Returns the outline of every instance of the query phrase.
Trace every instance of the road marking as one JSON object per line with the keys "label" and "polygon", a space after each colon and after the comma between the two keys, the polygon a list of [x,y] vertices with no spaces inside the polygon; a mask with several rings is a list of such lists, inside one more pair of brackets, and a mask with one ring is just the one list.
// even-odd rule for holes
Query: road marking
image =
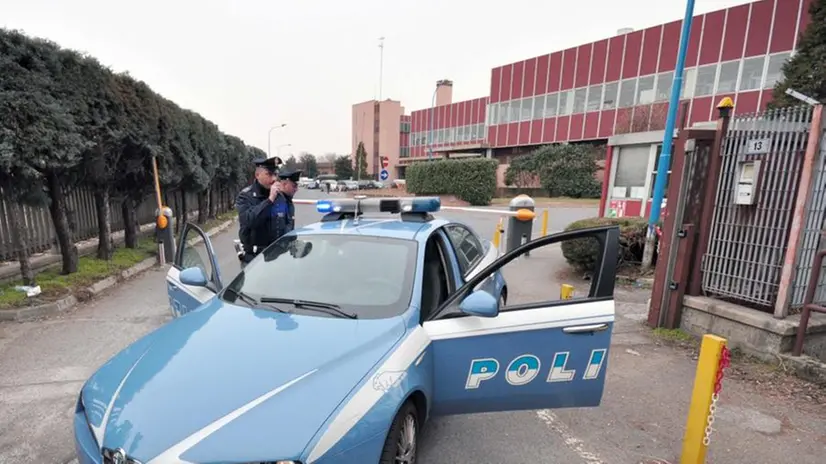
{"label": "road marking", "polygon": [[577,454],[582,459],[584,463],[591,464],[606,464],[597,454],[587,450],[583,441],[573,435],[569,428],[564,424],[549,410],[537,410],[537,415],[547,426],[562,437],[566,446]]}

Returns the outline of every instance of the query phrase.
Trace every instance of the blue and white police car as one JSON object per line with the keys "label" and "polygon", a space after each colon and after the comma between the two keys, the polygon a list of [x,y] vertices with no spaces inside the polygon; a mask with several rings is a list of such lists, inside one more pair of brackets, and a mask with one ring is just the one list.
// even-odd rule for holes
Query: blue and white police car
{"label": "blue and white police car", "polygon": [[[530,409],[599,406],[602,397],[614,314],[613,291],[619,231],[614,227],[595,228],[541,237],[503,255],[465,224],[431,216],[440,209],[439,198],[318,200],[317,210],[325,215],[320,222],[294,230],[265,250],[224,287],[209,238],[195,224],[184,225],[174,265],[166,276],[174,319],[131,345],[103,365],[82,387],[74,416],[75,443],[80,464],[142,464],[227,463],[240,464],[415,463],[422,424],[433,416]],[[509,287],[500,268],[525,253],[563,240],[595,237],[602,251],[587,297],[528,304],[507,304]]]}

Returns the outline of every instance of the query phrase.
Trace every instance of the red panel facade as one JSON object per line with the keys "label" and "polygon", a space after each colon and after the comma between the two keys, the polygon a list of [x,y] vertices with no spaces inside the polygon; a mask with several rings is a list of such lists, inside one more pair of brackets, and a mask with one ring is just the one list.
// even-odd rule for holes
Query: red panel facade
{"label": "red panel facade", "polygon": [[563,62],[561,72],[561,85],[560,90],[568,90],[573,88],[574,82],[576,62],[576,48],[570,48],[572,49],[565,50],[563,56]]}
{"label": "red panel facade", "polygon": [[512,71],[513,65],[508,65],[503,69],[502,73],[500,97],[500,101],[507,101],[511,99],[511,93]]}
{"label": "red panel facade", "polygon": [[501,101],[500,94],[500,85],[502,74],[502,67],[498,67],[493,69],[491,75],[491,85],[490,96],[491,102],[497,102]]}
{"label": "red panel facade", "polygon": [[568,140],[581,140],[583,137],[584,125],[584,121],[585,117],[584,113],[579,113],[571,116],[570,119],[569,129]]}
{"label": "red panel facade", "polygon": [[607,56],[608,46],[608,40],[606,39],[601,41],[594,43],[591,60],[592,61],[590,78],[589,79],[589,85],[594,85],[603,83],[605,74]]}
{"label": "red panel facade", "polygon": [[643,30],[643,40],[642,53],[640,65],[640,75],[642,76],[657,73],[657,64],[659,56],[661,38],[662,36],[662,25]]}
{"label": "red panel facade", "polygon": [[802,6],[802,10],[800,16],[799,29],[801,32],[804,31],[811,21],[811,16],[809,12],[813,0],[803,0]]}
{"label": "red panel facade", "polygon": [[699,58],[698,65],[703,65],[718,62],[722,43],[726,15],[726,11],[722,10],[707,14],[706,17],[702,37],[702,45],[699,52]]}
{"label": "red panel facade", "polygon": [[535,144],[541,144],[542,142],[543,120],[536,120],[531,121],[530,136],[529,144]]}
{"label": "red panel facade", "polygon": [[494,146],[505,146],[507,133],[507,125],[499,125],[495,126],[496,130],[493,143]]}
{"label": "red panel facade", "polygon": [[633,113],[633,108],[622,108],[617,110],[615,118],[614,127],[614,133],[627,133],[630,131]]}
{"label": "red panel facade", "polygon": [[548,82],[549,82],[547,92],[550,93],[559,91],[560,87],[562,63],[563,61],[563,52],[555,52],[550,57],[549,77]]}
{"label": "red panel facade", "polygon": [[772,101],[773,97],[773,91],[772,89],[768,89],[763,91],[762,92],[760,103],[761,107],[765,108],[766,105]]}
{"label": "red panel facade", "polygon": [[518,142],[516,142],[520,145],[526,145],[530,143],[530,133],[531,123],[527,121],[519,122]]}
{"label": "red panel facade", "polygon": [[622,78],[625,79],[638,76],[639,74],[639,66],[643,35],[643,31],[636,31],[627,35],[625,44],[624,61],[622,69]]}
{"label": "red panel facade", "polygon": [[760,91],[751,91],[749,92],[743,92],[738,94],[734,100],[735,106],[733,111],[737,114],[747,114],[756,112],[758,108],[758,101],[760,97]]}
{"label": "red panel facade", "polygon": [[599,112],[590,112],[585,114],[584,130],[583,137],[585,139],[592,139],[597,138],[598,134],[599,124]]}
{"label": "red panel facade", "polygon": [[588,44],[578,47],[577,56],[577,60],[575,76],[575,82],[574,87],[576,88],[588,86],[589,81],[589,75],[591,71],[591,61],[593,44]]}
{"label": "red panel facade", "polygon": [[613,135],[613,129],[614,127],[616,110],[607,110],[601,111],[600,117],[599,130],[598,134],[600,138],[606,138]]}
{"label": "red panel facade", "polygon": [[696,16],[693,18],[691,30],[689,38],[689,45],[686,54],[686,59],[685,64],[687,68],[696,65],[699,54],[700,43],[705,15],[701,16]]}
{"label": "red panel facade", "polygon": [[774,6],[774,2],[770,0],[766,1],[760,1],[752,4],[751,15],[749,20],[748,37],[746,42],[745,57],[765,54],[767,50],[769,38],[771,31]]}
{"label": "red panel facade", "polygon": [[729,9],[728,14],[721,61],[727,61],[742,58],[743,47],[745,42],[745,37],[748,23],[750,3]]}
{"label": "red panel facade", "polygon": [[545,55],[538,58],[537,65],[536,78],[535,95],[542,95],[548,92],[548,73],[550,61],[550,55]]}
{"label": "red panel facade", "polygon": [[524,71],[524,82],[522,94],[523,97],[529,97],[535,95],[536,74],[537,68],[537,58],[533,58],[526,61]]}
{"label": "red panel facade", "polygon": [[556,129],[556,118],[548,118],[543,120],[542,143],[549,143],[555,141]]}
{"label": "red panel facade", "polygon": [[[777,0],[777,6],[775,10],[772,35],[769,50],[772,53],[791,50],[794,46],[795,42],[796,24],[798,20],[798,13],[800,10],[800,0]],[[803,18],[809,15],[802,15]]]}
{"label": "red panel facade", "polygon": [[468,116],[469,112],[470,101],[465,101],[457,103],[459,116],[458,117],[457,126],[461,127],[469,124],[469,120]]}
{"label": "red panel facade", "polygon": [[662,42],[659,61],[658,72],[673,71],[676,67],[676,62],[679,49],[679,44],[681,31],[682,21],[669,22],[663,26]]}
{"label": "red panel facade", "polygon": [[709,121],[709,117],[712,106],[712,97],[702,97],[694,99],[691,106],[690,115],[688,120],[690,124]]}
{"label": "red panel facade", "polygon": [[488,102],[489,100],[486,98],[482,98],[478,107],[476,117],[476,123],[484,123],[486,119],[486,114]]}
{"label": "red panel facade", "polygon": [[511,88],[510,99],[517,99],[522,97],[522,90],[524,82],[523,80],[524,76],[525,63],[524,61],[518,62],[513,65],[513,71],[511,83]]}
{"label": "red panel facade", "polygon": [[555,141],[564,141],[568,140],[568,133],[570,118],[569,116],[563,116],[557,118],[556,126],[556,130]]}
{"label": "red panel facade", "polygon": [[608,54],[606,82],[610,82],[619,80],[620,76],[624,51],[625,36],[617,36],[610,39]]}
{"label": "red panel facade", "polygon": [[511,123],[507,125],[506,146],[513,146],[517,144],[519,127],[520,123]]}

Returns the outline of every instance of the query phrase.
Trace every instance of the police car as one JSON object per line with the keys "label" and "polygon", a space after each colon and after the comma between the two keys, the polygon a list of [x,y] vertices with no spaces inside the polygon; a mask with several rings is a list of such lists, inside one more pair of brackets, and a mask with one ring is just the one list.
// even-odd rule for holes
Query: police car
{"label": "police car", "polygon": [[[228,284],[224,286],[209,239],[195,224],[184,225],[175,262],[166,279],[175,319],[132,344],[103,365],[83,386],[74,415],[75,444],[80,463],[148,464],[219,463],[254,464],[415,463],[421,428],[428,418],[444,415],[532,409],[599,406],[602,397],[614,314],[613,291],[619,230],[615,227],[595,228],[541,237],[503,255],[464,224],[432,216],[440,209],[439,198],[387,199],[341,199],[317,201],[317,210],[324,215],[320,222],[294,230],[264,251]],[[526,304],[507,304],[509,287],[500,268],[527,253],[568,239],[595,238],[602,250],[589,293],[581,298]]]}

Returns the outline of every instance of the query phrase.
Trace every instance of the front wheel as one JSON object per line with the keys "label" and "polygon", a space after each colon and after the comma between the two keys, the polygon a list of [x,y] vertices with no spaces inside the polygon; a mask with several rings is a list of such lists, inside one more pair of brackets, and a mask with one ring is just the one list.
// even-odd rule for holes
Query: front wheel
{"label": "front wheel", "polygon": [[417,411],[414,405],[408,401],[401,409],[394,419],[385,442],[381,455],[380,464],[412,464],[416,463],[419,429],[419,424]]}

